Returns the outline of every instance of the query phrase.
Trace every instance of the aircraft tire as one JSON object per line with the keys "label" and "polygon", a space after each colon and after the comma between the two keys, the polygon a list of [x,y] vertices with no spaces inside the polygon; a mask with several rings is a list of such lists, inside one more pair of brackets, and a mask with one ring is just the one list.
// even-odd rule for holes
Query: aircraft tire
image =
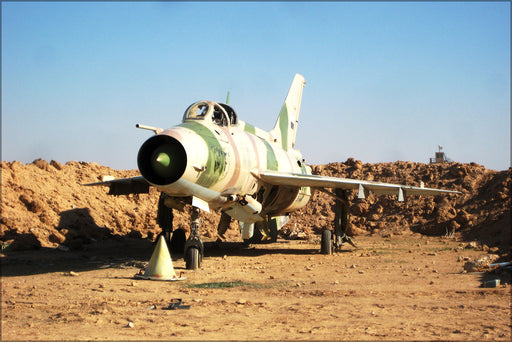
{"label": "aircraft tire", "polygon": [[200,253],[198,248],[194,247],[189,247],[186,251],[185,259],[186,263],[186,269],[193,270],[198,269],[200,266]]}
{"label": "aircraft tire", "polygon": [[332,234],[331,230],[327,229],[322,230],[321,241],[321,254],[328,255],[332,254]]}

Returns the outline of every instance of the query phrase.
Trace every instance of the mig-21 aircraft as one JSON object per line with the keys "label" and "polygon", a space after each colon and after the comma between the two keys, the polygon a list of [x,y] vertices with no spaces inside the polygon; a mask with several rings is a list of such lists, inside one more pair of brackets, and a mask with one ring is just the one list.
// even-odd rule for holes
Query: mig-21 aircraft
{"label": "mig-21 aircraft", "polygon": [[[85,185],[104,185],[110,187],[109,194],[120,195],[149,192],[149,186],[156,187],[161,193],[158,206],[157,221],[169,246],[176,246],[183,251],[187,269],[199,268],[203,257],[204,247],[199,230],[200,222],[199,211],[220,210],[221,217],[217,228],[220,236],[227,230],[232,219],[238,220],[243,240],[250,243],[276,240],[278,230],[287,222],[292,211],[303,208],[308,202],[314,190],[318,189],[334,197],[335,201],[334,235],[328,228],[322,232],[321,253],[328,254],[346,242],[353,243],[345,233],[348,223],[348,209],[347,190],[358,190],[358,198],[364,198],[371,192],[380,195],[396,195],[400,202],[410,195],[434,195],[459,193],[454,191],[419,187],[370,181],[313,175],[295,144],[302,94],[305,83],[303,76],[296,74],[273,129],[265,131],[240,120],[234,109],[227,104],[209,101],[199,101],[186,108],[181,125],[165,129],[137,124],[136,127],[153,131],[154,135],[144,142],[138,153],[137,161],[141,176],[122,179],[109,179]],[[185,204],[191,204],[191,227],[189,236],[187,240],[182,229],[172,232],[173,209],[182,210]]]}

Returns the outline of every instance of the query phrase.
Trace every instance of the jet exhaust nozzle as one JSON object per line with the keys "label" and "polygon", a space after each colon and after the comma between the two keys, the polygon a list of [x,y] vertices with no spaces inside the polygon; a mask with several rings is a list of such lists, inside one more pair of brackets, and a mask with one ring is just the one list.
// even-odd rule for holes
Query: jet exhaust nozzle
{"label": "jet exhaust nozzle", "polygon": [[137,159],[138,167],[143,177],[153,184],[160,185],[165,185],[173,183],[179,179],[184,174],[187,164],[187,154],[182,144],[176,139],[167,135],[155,135],[147,140],[140,148]]}

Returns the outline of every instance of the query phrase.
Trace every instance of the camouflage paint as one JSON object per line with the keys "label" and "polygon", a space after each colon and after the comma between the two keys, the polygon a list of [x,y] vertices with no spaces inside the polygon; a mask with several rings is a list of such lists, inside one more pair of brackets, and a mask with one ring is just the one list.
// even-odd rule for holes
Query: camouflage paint
{"label": "camouflage paint", "polygon": [[288,151],[288,132],[289,120],[287,107],[285,102],[282,108],[279,117],[279,124],[281,136],[281,140],[282,148],[283,150]]}
{"label": "camouflage paint", "polygon": [[276,157],[275,153],[272,147],[269,143],[269,142],[265,140],[260,138],[261,140],[265,145],[267,152],[267,169],[270,170],[277,171],[278,169],[278,161]]}
{"label": "camouflage paint", "polygon": [[206,170],[201,175],[197,181],[197,184],[206,187],[210,187],[225,177],[226,161],[226,153],[213,133],[204,125],[198,122],[192,122],[188,121],[179,125],[181,127],[187,128],[193,131],[203,139],[208,147],[208,159],[206,163]]}
{"label": "camouflage paint", "polygon": [[245,123],[244,127],[244,131],[248,132],[249,133],[254,135],[256,133],[256,129],[255,126],[253,126],[247,123]]}

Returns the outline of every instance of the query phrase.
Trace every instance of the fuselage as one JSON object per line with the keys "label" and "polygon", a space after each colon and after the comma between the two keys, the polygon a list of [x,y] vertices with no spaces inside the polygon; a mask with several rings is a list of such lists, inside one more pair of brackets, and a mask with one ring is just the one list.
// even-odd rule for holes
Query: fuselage
{"label": "fuselage", "polygon": [[299,150],[284,151],[270,133],[240,121],[232,108],[226,105],[208,101],[201,101],[193,104],[186,110],[181,124],[165,130],[147,140],[141,147],[138,157],[138,164],[142,175],[152,184],[171,197],[186,197],[195,196],[209,203],[213,209],[226,209],[238,200],[255,200],[262,205],[262,215],[275,215],[289,212],[304,206],[310,198],[310,189],[297,187],[288,188],[266,185],[257,178],[257,170],[267,170],[311,174],[311,169],[303,163]]}

